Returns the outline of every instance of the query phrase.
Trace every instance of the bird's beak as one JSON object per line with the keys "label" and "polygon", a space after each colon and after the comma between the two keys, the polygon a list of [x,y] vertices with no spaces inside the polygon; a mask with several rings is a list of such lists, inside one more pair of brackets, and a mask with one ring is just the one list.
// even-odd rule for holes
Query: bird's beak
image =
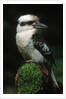
{"label": "bird's beak", "polygon": [[33,24],[34,28],[39,28],[37,29],[43,28],[47,28],[48,26],[44,24],[40,23],[36,24]]}

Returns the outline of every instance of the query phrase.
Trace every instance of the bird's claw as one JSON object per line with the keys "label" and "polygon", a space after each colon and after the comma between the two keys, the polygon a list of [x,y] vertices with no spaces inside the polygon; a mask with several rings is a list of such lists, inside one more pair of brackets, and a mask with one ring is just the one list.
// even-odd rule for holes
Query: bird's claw
{"label": "bird's claw", "polygon": [[31,60],[26,60],[26,63],[34,62],[36,61],[29,59]]}

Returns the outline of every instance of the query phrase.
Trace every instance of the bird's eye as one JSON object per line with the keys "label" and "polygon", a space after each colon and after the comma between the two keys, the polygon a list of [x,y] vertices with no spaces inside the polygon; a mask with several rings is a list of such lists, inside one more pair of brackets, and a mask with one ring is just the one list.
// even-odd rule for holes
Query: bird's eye
{"label": "bird's eye", "polygon": [[29,25],[31,25],[35,22],[33,21],[28,21],[27,24]]}
{"label": "bird's eye", "polygon": [[21,26],[23,26],[27,24],[25,22],[21,22],[20,25]]}

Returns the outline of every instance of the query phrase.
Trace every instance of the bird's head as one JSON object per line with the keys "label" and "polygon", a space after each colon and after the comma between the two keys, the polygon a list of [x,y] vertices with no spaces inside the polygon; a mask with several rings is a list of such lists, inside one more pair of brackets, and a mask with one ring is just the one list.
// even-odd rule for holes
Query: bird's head
{"label": "bird's head", "polygon": [[45,28],[48,27],[44,24],[42,24],[39,22],[39,18],[37,16],[29,14],[21,16],[20,17],[18,20],[17,31],[18,32],[20,32],[28,30],[37,29],[41,28]]}

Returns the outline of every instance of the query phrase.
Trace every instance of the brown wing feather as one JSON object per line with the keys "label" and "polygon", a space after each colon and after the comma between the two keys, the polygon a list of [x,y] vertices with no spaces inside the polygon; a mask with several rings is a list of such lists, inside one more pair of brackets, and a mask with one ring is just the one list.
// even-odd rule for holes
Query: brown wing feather
{"label": "brown wing feather", "polygon": [[54,58],[51,51],[47,45],[44,41],[39,35],[35,34],[34,34],[32,38],[33,40],[34,46],[44,57],[45,58],[56,66]]}

